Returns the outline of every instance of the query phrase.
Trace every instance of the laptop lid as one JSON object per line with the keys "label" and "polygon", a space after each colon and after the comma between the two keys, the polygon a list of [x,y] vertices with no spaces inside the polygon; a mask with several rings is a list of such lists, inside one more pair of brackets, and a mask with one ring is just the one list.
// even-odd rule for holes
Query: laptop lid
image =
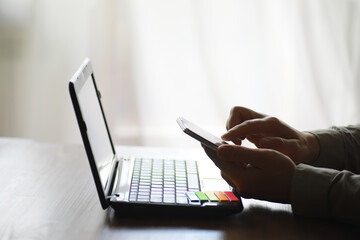
{"label": "laptop lid", "polygon": [[101,95],[97,88],[91,63],[89,59],[85,59],[81,66],[71,79],[69,83],[69,89],[71,98],[87,155],[101,204],[103,209],[107,208],[109,204],[107,199],[110,194],[112,185],[111,180],[116,167],[116,154],[101,102]]}

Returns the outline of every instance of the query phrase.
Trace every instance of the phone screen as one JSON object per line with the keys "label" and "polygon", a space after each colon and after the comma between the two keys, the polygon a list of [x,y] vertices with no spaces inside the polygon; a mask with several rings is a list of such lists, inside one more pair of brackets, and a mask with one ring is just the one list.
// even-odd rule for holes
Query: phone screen
{"label": "phone screen", "polygon": [[227,143],[219,138],[208,132],[197,126],[193,123],[181,117],[180,116],[177,120],[178,123],[181,128],[185,133],[199,141],[208,147],[216,151],[217,148],[222,145]]}

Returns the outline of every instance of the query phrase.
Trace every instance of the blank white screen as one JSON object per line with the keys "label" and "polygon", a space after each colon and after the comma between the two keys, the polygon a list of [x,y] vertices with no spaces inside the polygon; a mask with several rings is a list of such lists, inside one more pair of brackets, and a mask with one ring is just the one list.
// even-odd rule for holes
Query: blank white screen
{"label": "blank white screen", "polygon": [[103,188],[105,188],[107,178],[109,174],[110,168],[110,164],[114,154],[112,148],[109,136],[106,127],[105,122],[97,95],[92,75],[91,74],[86,81],[84,85],[78,94],[79,103],[81,112],[84,120],[87,127],[87,133],[92,151],[97,167],[100,177]]}

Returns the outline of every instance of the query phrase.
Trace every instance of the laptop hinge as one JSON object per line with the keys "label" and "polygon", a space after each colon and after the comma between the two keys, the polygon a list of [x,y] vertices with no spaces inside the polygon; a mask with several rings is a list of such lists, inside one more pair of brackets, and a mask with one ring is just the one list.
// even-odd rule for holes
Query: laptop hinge
{"label": "laptop hinge", "polygon": [[131,182],[135,159],[136,158],[130,157],[132,158],[120,158],[118,161],[116,173],[114,174],[113,181],[114,181],[111,193],[107,196],[107,200],[111,202],[111,199],[115,197],[117,201],[121,200],[125,200],[128,198]]}
{"label": "laptop hinge", "polygon": [[118,163],[119,163],[117,159],[115,154],[114,153],[112,168],[110,172],[110,175],[107,182],[105,189],[105,195],[107,200],[109,200],[111,196],[113,187],[114,185],[115,180],[118,167]]}

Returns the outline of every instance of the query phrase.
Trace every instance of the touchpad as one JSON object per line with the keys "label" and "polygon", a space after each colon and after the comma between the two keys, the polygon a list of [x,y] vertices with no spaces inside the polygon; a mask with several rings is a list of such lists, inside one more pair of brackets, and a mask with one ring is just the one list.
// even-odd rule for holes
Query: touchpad
{"label": "touchpad", "polygon": [[220,178],[203,178],[202,181],[203,188],[202,191],[227,191],[231,190],[230,186],[228,185],[226,181]]}

